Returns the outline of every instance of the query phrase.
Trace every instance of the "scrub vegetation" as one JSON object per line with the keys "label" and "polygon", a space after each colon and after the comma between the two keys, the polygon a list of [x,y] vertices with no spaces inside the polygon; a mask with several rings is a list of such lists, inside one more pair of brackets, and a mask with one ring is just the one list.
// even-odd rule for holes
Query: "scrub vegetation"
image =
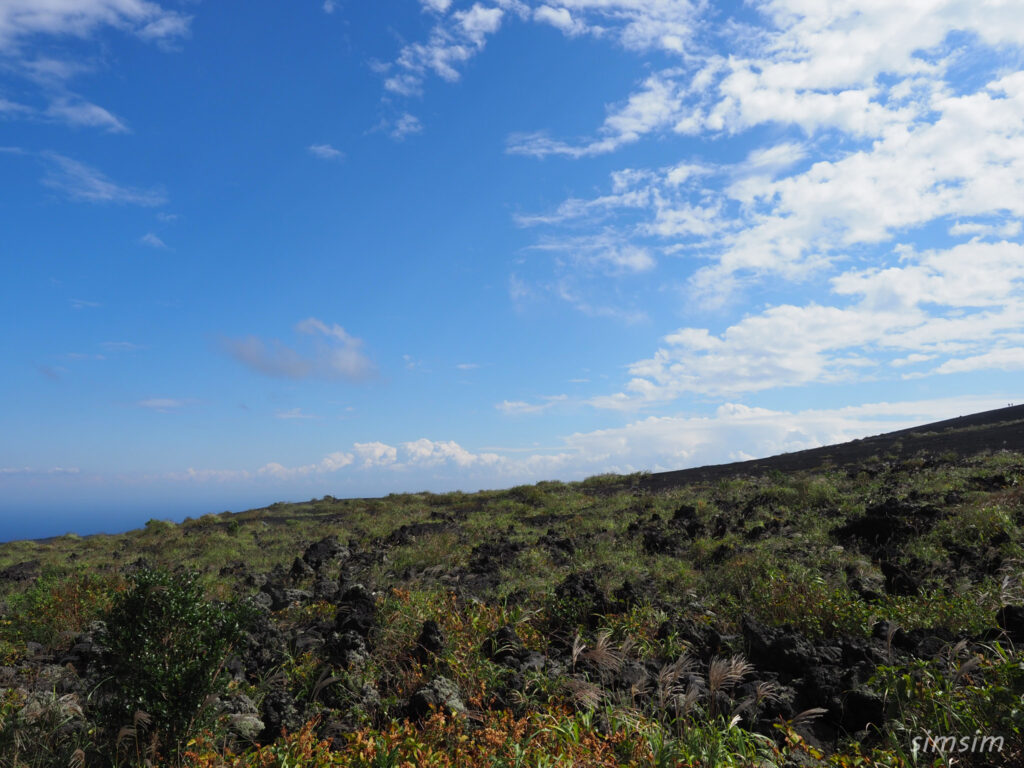
{"label": "scrub vegetation", "polygon": [[[896,450],[837,466],[736,473],[668,484],[653,475],[601,476],[577,483],[549,482],[481,493],[408,493],[376,499],[323,499],[147,526],[127,533],[0,544],[0,766],[165,766],[258,768],[308,766],[899,766],[1024,765],[1024,500],[1024,454],[1008,450],[917,452],[909,435]],[[927,748],[931,736],[940,740],[946,753]]]}

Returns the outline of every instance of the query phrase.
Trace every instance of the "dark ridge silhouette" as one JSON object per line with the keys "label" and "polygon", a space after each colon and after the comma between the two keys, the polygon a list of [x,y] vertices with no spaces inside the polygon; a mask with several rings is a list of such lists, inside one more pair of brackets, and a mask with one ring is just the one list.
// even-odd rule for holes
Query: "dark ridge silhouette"
{"label": "dark ridge silhouette", "polygon": [[1011,450],[1024,451],[1024,405],[1011,405],[1006,407],[904,429],[838,444],[759,459],[656,473],[644,477],[638,484],[642,490],[656,491],[695,482],[712,481],[736,476],[761,474],[773,471],[787,472],[818,469],[830,466],[846,468],[876,456],[881,457],[889,455],[896,459],[905,459],[921,453],[940,454],[952,451],[962,458],[986,451]]}

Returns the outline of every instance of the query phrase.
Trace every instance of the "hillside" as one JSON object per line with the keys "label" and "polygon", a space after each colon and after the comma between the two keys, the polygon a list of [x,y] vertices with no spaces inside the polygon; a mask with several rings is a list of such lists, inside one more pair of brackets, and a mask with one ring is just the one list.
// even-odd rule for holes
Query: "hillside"
{"label": "hillside", "polygon": [[1024,640],[1024,407],[1013,407],[770,459],[652,475],[600,476],[578,483],[549,482],[475,494],[398,494],[379,499],[324,499],[146,527],[123,534],[0,544],[0,765],[140,765],[146,760],[196,766],[408,766],[943,765],[934,751],[914,755],[915,737],[969,737],[960,765],[1020,765],[1024,756],[1024,673],[1015,644]]}

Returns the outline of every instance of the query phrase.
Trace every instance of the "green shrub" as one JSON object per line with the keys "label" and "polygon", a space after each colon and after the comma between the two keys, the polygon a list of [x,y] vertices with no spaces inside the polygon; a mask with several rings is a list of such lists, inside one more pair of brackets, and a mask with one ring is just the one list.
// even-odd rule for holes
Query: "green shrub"
{"label": "green shrub", "polygon": [[109,733],[118,733],[117,741],[124,742],[125,727],[137,746],[141,742],[148,744],[150,752],[168,748],[174,752],[202,724],[205,700],[220,689],[224,661],[252,615],[249,608],[240,605],[220,606],[206,601],[194,574],[143,569],[134,575],[132,588],[120,595],[106,617],[106,630],[103,639],[107,652],[104,658],[99,711]]}

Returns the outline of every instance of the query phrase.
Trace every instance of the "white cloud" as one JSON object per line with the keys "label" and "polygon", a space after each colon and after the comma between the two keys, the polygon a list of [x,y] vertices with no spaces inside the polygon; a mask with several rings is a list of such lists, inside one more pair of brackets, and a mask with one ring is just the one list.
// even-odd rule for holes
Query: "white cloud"
{"label": "white cloud", "polygon": [[367,380],[375,375],[377,369],[362,350],[363,341],[350,335],[339,325],[328,325],[315,318],[309,318],[296,325],[295,330],[304,336],[313,337],[312,348],[301,351],[275,340],[268,343],[256,336],[250,336],[243,339],[226,339],[221,343],[226,352],[240,362],[255,370],[268,376],[298,379],[314,378],[329,379]]}
{"label": "white cloud", "polygon": [[835,409],[812,409],[801,411],[780,411],[729,403],[723,404],[710,416],[679,416],[653,417],[630,423],[624,427],[577,434],[565,438],[566,445],[591,466],[615,467],[619,471],[653,470],[661,471],[776,455],[780,453],[813,448],[1004,406],[1007,400],[1001,396],[972,396],[898,403],[874,403]]}
{"label": "white cloud", "polygon": [[510,136],[507,149],[509,153],[542,158],[549,155],[561,155],[577,158],[609,153],[646,135],[669,126],[675,122],[682,103],[682,98],[675,84],[662,74],[655,74],[645,79],[640,90],[630,95],[626,102],[612,109],[599,130],[600,138],[576,145],[551,139],[542,133]]}
{"label": "white cloud", "polygon": [[152,232],[149,232],[140,238],[140,243],[158,249],[167,249],[168,247],[162,239]]}
{"label": "white cloud", "polygon": [[424,438],[415,441],[407,442],[401,444],[402,457],[405,465],[418,467],[433,466],[450,463],[462,468],[477,466],[492,466],[500,463],[503,459],[495,453],[486,453],[476,454],[472,453],[453,441],[434,441]]}
{"label": "white cloud", "polygon": [[962,223],[958,221],[949,229],[949,234],[954,237],[969,236],[974,237],[1013,238],[1021,234],[1023,223],[1019,220],[1010,220],[999,224],[995,224],[973,221]]}
{"label": "white cloud", "polygon": [[456,365],[456,369],[464,371],[477,369],[481,367],[479,363],[460,363]]}
{"label": "white cloud", "polygon": [[47,118],[75,126],[102,128],[112,133],[128,133],[128,127],[118,118],[102,107],[77,98],[59,97],[50,103],[44,114]]}
{"label": "white cloud", "polygon": [[24,0],[5,0],[0,5],[0,52],[15,49],[30,38],[39,35],[87,37],[102,27],[111,27],[129,32],[145,39],[165,40],[187,34],[191,17],[163,9],[159,4],[145,0]]}
{"label": "white cloud", "polygon": [[412,43],[404,47],[395,62],[386,68],[396,70],[384,83],[386,90],[403,95],[412,95],[420,92],[425,78],[430,74],[435,74],[450,82],[458,80],[460,75],[457,68],[485,48],[487,36],[496,32],[500,27],[505,11],[501,8],[475,3],[471,8],[455,12],[437,22],[433,28],[426,43]]}
{"label": "white cloud", "polygon": [[363,467],[380,467],[394,464],[397,460],[397,448],[378,441],[364,443],[354,443],[353,447],[356,455],[361,461]]}
{"label": "white cloud", "polygon": [[533,11],[533,20],[554,26],[568,36],[573,37],[584,33],[589,30],[588,26],[580,20],[573,17],[569,10],[563,7],[555,8],[548,5],[541,5]]}
{"label": "white cloud", "polygon": [[351,451],[332,452],[319,462],[290,467],[273,461],[254,472],[243,470],[190,470],[171,479],[194,481],[248,481],[254,478],[276,481],[333,474],[348,468],[364,479],[376,475],[381,488],[396,489],[394,476],[402,472],[404,484],[429,480],[469,490],[556,478],[572,480],[604,472],[665,471],[765,457],[832,444],[1005,406],[1006,395],[939,398],[909,402],[878,402],[832,409],[776,410],[726,402],[708,415],[676,415],[639,419],[620,427],[571,434],[561,438],[559,446],[547,449],[532,448],[474,452],[453,441],[436,441],[424,438],[393,445],[380,442],[355,443]]}
{"label": "white cloud", "polygon": [[932,373],[943,374],[962,373],[981,370],[1019,370],[1024,369],[1024,347],[1017,346],[996,349],[982,354],[969,357],[949,360],[936,368]]}
{"label": "white cloud", "polygon": [[515,415],[534,414],[541,413],[559,404],[568,400],[568,396],[562,393],[561,395],[545,396],[541,398],[543,402],[537,403],[530,403],[523,401],[513,401],[505,400],[495,405],[496,409],[510,415]]}
{"label": "white cloud", "polygon": [[333,14],[336,9],[336,4],[335,0],[324,0],[322,7],[323,11],[328,14]]}
{"label": "white cloud", "polygon": [[394,139],[399,140],[403,140],[406,136],[418,133],[422,131],[422,125],[418,118],[411,114],[407,113],[403,113],[394,121],[389,135]]}
{"label": "white cloud", "polygon": [[[720,305],[742,281],[772,278],[800,281],[826,272],[856,249],[880,245],[944,218],[958,220],[949,230],[954,237],[1011,238],[1020,236],[1024,202],[999,191],[1024,186],[1024,74],[1004,74],[973,93],[954,95],[939,87],[929,91],[926,116],[892,123],[870,145],[854,144],[852,150],[835,143],[825,157],[820,148],[803,142],[787,141],[752,150],[745,161],[716,167],[685,161],[674,169],[625,169],[613,177],[612,191],[590,199],[568,198],[554,213],[516,217],[522,225],[587,224],[638,248],[653,249],[649,238],[657,238],[665,252],[695,254],[711,262],[689,278],[692,293],[710,305]],[[598,144],[555,146],[546,140],[513,144],[513,151],[585,153]]]}
{"label": "white cloud", "polygon": [[687,54],[697,22],[697,15],[704,3],[687,0],[548,0],[534,15],[535,21],[554,25],[568,34],[578,34],[580,28],[612,36],[625,48],[641,52],[660,51],[674,55]]}
{"label": "white cloud", "polygon": [[805,144],[794,142],[785,142],[778,144],[753,150],[749,153],[745,165],[752,170],[758,171],[765,170],[780,170],[792,166],[807,157],[808,149]]}
{"label": "white cloud", "polygon": [[[255,477],[267,477],[278,480],[286,480],[301,477],[335,473],[354,463],[355,457],[350,453],[338,451],[327,455],[318,463],[292,467],[287,467],[279,463],[271,462],[263,466],[255,473]],[[247,479],[252,476],[249,472],[242,471],[242,477],[229,479]],[[236,474],[229,470],[229,474]]]}
{"label": "white cloud", "polygon": [[43,155],[48,162],[49,168],[43,179],[43,184],[63,193],[72,200],[96,203],[130,204],[151,207],[162,205],[167,201],[162,191],[154,188],[148,189],[128,187],[116,183],[95,168],[57,153],[49,152]]}
{"label": "white cloud", "polygon": [[652,270],[656,265],[656,261],[648,248],[625,241],[615,236],[614,232],[606,232],[596,235],[547,240],[535,245],[531,249],[562,254],[577,269],[596,269],[609,274],[640,273]]}
{"label": "white cloud", "polygon": [[46,469],[37,469],[30,467],[0,467],[0,479],[7,478],[14,478],[38,476],[51,476],[74,475],[80,474],[79,468],[75,467],[54,467]]}
{"label": "white cloud", "polygon": [[452,0],[420,0],[422,6],[425,11],[430,11],[441,14],[445,13],[451,7]]}
{"label": "white cloud", "polygon": [[9,116],[18,115],[27,115],[35,112],[31,107],[0,97],[0,116],[5,115]]}
{"label": "white cloud", "polygon": [[316,157],[326,160],[340,160],[344,158],[345,154],[341,151],[329,144],[313,144],[308,147],[308,151]]}
{"label": "white cloud", "polygon": [[[882,375],[882,364],[902,365],[940,357],[950,358],[930,373],[947,373],[985,368],[1011,370],[1021,367],[1020,329],[1024,326],[1024,244],[970,242],[945,250],[917,253],[903,248],[899,266],[846,271],[831,280],[834,295],[855,299],[847,306],[780,305],[747,316],[716,335],[703,328],[685,327],[667,336],[653,357],[632,363],[627,391],[592,399],[593,406],[625,410],[669,402],[685,394],[721,396],[801,385],[858,380]],[[893,354],[909,355],[891,361]]]}

